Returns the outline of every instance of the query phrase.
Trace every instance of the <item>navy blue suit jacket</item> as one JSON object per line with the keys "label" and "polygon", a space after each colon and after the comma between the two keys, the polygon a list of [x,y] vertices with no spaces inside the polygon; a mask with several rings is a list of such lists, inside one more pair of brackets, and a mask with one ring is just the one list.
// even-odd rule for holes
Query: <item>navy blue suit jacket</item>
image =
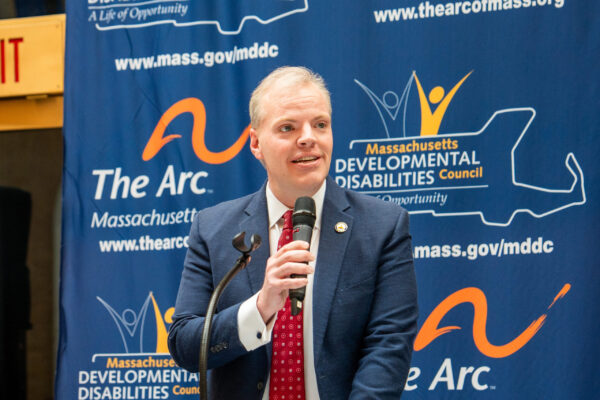
{"label": "navy blue suit jacket", "polygon": [[[319,395],[322,400],[357,398],[380,399],[399,399],[408,374],[413,342],[416,332],[417,310],[416,286],[407,211],[399,206],[341,188],[329,177],[323,206],[318,258],[316,263],[313,294],[313,337],[315,368]],[[211,293],[233,264],[239,254],[231,246],[231,239],[241,231],[263,237],[263,245],[253,253],[251,263],[233,279],[222,295],[213,322],[209,360],[209,398],[222,400],[261,399],[270,370],[271,344],[247,352],[238,336],[237,315],[240,304],[259,291],[263,284],[266,261],[270,254],[267,204],[264,185],[260,191],[248,196],[211,207],[198,213],[191,228],[189,244],[169,337],[169,348],[177,364],[191,371],[198,371],[198,356],[203,321]],[[339,233],[333,228],[337,222],[345,222],[348,226],[347,232]]]}

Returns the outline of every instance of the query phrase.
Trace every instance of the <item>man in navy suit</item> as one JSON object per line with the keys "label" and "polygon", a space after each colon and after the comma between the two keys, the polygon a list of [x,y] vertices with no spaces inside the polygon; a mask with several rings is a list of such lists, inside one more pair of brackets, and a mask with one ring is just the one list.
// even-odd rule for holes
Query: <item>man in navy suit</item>
{"label": "man in navy suit", "polygon": [[[321,77],[302,67],[282,67],[268,75],[254,91],[250,103],[251,126],[250,147],[253,154],[266,168],[268,179],[259,192],[200,211],[194,221],[189,236],[189,244],[169,337],[169,349],[178,365],[197,372],[202,325],[211,293],[233,264],[237,255],[231,249],[230,240],[240,231],[262,235],[264,244],[253,253],[251,264],[233,280],[223,293],[214,319],[209,354],[209,398],[214,399],[291,399],[284,390],[294,390],[293,399],[399,399],[408,374],[417,319],[416,287],[407,212],[399,206],[341,188],[328,176],[333,145],[330,96]],[[280,234],[285,228],[283,215],[302,196],[311,196],[315,200],[317,216],[310,249],[306,242],[300,241],[277,245]],[[306,286],[306,295],[302,315],[289,317],[288,290]],[[290,342],[282,341],[281,326],[287,330],[286,317],[290,327]],[[280,362],[281,350],[289,350],[290,358]],[[291,278],[290,274],[306,274],[307,278]],[[286,364],[284,373],[289,375],[283,375],[277,363]],[[290,346],[297,346],[299,350],[292,353]]]}

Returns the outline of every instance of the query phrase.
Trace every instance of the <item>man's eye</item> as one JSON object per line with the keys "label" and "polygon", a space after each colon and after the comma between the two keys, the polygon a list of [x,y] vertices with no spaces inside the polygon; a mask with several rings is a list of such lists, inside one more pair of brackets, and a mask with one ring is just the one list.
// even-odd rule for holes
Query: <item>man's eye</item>
{"label": "man's eye", "polygon": [[280,127],[280,131],[283,132],[289,132],[294,128],[290,125],[284,125]]}
{"label": "man's eye", "polygon": [[323,129],[327,128],[328,124],[325,122],[318,122],[317,124],[317,128],[322,129]]}

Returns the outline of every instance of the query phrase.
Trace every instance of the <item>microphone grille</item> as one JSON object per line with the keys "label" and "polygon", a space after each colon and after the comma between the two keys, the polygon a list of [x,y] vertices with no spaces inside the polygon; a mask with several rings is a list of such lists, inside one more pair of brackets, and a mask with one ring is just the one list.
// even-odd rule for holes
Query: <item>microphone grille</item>
{"label": "microphone grille", "polygon": [[304,196],[305,197],[300,197],[296,200],[292,217],[292,221],[293,225],[308,225],[314,227],[315,222],[316,218],[316,208],[314,200],[310,197]]}

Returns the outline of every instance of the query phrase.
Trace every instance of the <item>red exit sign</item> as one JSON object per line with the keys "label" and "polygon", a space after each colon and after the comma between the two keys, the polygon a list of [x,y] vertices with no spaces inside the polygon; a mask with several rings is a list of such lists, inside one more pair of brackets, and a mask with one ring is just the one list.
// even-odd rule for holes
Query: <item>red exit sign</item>
{"label": "red exit sign", "polygon": [[0,20],[0,98],[7,97],[22,97],[42,95],[58,95],[63,93],[65,31],[65,14],[34,17],[20,18]]}
{"label": "red exit sign", "polygon": [[13,82],[19,82],[19,45],[23,42],[24,38],[22,37],[17,37],[15,38],[0,38],[0,83],[4,85],[7,81],[7,64],[11,63],[14,75]]}

